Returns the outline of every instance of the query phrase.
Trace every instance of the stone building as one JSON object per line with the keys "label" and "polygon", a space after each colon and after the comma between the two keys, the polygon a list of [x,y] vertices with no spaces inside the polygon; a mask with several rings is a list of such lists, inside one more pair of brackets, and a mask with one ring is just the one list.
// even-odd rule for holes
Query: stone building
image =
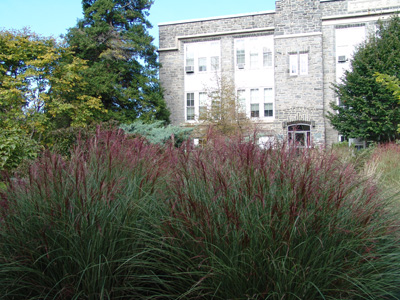
{"label": "stone building", "polygon": [[208,105],[206,89],[216,84],[217,78],[228,77],[233,80],[239,101],[245,113],[252,121],[256,122],[261,133],[260,141],[266,141],[270,139],[285,139],[294,140],[305,146],[312,144],[329,145],[339,140],[338,134],[330,125],[325,116],[330,107],[329,103],[337,100],[332,89],[332,83],[339,81],[345,69],[349,68],[349,59],[357,46],[376,30],[376,24],[379,19],[387,19],[394,13],[400,10],[400,0],[277,0],[275,11],[268,11],[237,15],[174,22],[159,24],[159,55],[162,66],[159,74],[166,102],[171,112],[171,120],[174,125],[191,125],[198,124],[200,111]]}

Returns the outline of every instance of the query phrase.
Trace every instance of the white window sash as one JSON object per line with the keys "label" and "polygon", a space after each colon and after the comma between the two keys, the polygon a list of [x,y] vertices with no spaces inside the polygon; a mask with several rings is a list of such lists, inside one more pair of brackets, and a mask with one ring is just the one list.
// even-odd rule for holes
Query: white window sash
{"label": "white window sash", "polygon": [[300,71],[300,75],[307,75],[308,73],[308,53],[303,53],[299,55]]}
{"label": "white window sash", "polygon": [[290,68],[289,71],[291,76],[299,75],[298,74],[298,55],[296,54],[290,54],[289,57],[289,64]]}

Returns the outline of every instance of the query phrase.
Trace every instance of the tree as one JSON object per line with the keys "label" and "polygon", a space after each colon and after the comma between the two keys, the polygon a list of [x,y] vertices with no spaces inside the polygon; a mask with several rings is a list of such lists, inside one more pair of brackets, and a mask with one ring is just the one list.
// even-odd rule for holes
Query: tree
{"label": "tree", "polygon": [[169,115],[157,77],[158,66],[156,48],[152,43],[153,39],[147,31],[152,26],[146,18],[153,1],[149,0],[82,0],[84,18],[78,22],[77,26],[70,29],[66,37],[68,44],[73,47],[79,58],[87,60],[89,68],[85,72],[90,84],[90,96],[101,98],[104,105],[108,112],[107,119],[114,119],[124,122],[131,122],[138,118],[145,120],[152,120],[156,119],[168,121]]}
{"label": "tree", "polygon": [[399,137],[399,133],[397,129],[400,122],[400,107],[398,99],[382,84],[376,81],[375,72],[383,73],[400,79],[400,18],[396,15],[388,22],[380,22],[376,34],[370,37],[368,41],[359,47],[355,54],[351,62],[351,70],[345,72],[341,83],[334,86],[335,93],[340,100],[340,104],[332,103],[331,106],[337,113],[332,112],[327,114],[331,124],[342,134],[350,138],[361,138],[365,140],[380,142],[393,140]]}
{"label": "tree", "polygon": [[4,130],[19,128],[32,135],[37,132],[42,133],[47,130],[59,127],[76,126],[82,126],[95,119],[95,115],[104,112],[100,99],[85,94],[87,85],[81,72],[87,68],[84,60],[74,57],[74,52],[58,43],[54,38],[43,38],[28,30],[21,31],[0,31],[0,128]]}
{"label": "tree", "polygon": [[211,87],[206,87],[206,95],[207,99],[205,103],[200,104],[200,112],[199,119],[201,123],[198,128],[199,135],[205,135],[211,128],[221,134],[227,136],[248,133],[253,130],[251,120],[246,116],[245,103],[241,103],[240,96],[236,92],[235,85],[232,79],[225,74],[220,76],[216,75],[215,86]]}

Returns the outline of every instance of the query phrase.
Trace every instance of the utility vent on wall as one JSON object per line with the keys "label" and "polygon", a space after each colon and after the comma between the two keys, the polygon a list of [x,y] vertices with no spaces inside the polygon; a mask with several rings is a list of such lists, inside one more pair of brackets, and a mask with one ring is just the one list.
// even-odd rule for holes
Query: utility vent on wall
{"label": "utility vent on wall", "polygon": [[345,55],[341,55],[343,56],[338,56],[338,63],[344,63],[348,61],[348,60]]}
{"label": "utility vent on wall", "polygon": [[246,64],[240,63],[238,65],[238,69],[244,69],[245,65]]}
{"label": "utility vent on wall", "polygon": [[186,73],[193,73],[194,71],[194,66],[186,66],[185,69]]}

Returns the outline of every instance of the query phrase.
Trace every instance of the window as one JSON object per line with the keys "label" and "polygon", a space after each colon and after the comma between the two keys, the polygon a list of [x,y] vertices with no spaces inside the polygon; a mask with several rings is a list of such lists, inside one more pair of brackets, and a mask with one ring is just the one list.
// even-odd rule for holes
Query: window
{"label": "window", "polygon": [[238,104],[237,108],[238,118],[246,118],[246,99],[245,90],[243,89],[239,90],[237,90],[237,96]]}
{"label": "window", "polygon": [[199,118],[201,119],[205,119],[207,114],[207,93],[205,92],[200,92],[199,95]]}
{"label": "window", "polygon": [[212,117],[214,120],[218,120],[221,119],[221,102],[219,98],[214,98],[216,99],[213,99],[211,104],[212,112]]}
{"label": "window", "polygon": [[290,75],[293,76],[298,75],[298,55],[296,54],[290,54],[289,57],[290,71]]}
{"label": "window", "polygon": [[299,148],[307,148],[311,146],[311,138],[310,125],[302,124],[296,124],[288,126],[288,139],[289,145]]}
{"label": "window", "polygon": [[201,72],[203,71],[207,71],[207,58],[205,57],[200,57],[198,60],[199,67],[199,71]]}
{"label": "window", "polygon": [[264,117],[272,117],[274,116],[273,109],[273,99],[274,97],[272,88],[265,88],[264,91]]}
{"label": "window", "polygon": [[246,101],[245,90],[243,89],[237,91],[238,103],[239,108],[238,106],[240,112],[246,112]]}
{"label": "window", "polygon": [[303,53],[299,55],[300,71],[300,75],[307,75],[308,73],[308,53]]}
{"label": "window", "polygon": [[211,69],[212,71],[216,71],[219,70],[220,66],[219,68],[219,56],[212,56],[211,59]]}
{"label": "window", "polygon": [[187,93],[187,116],[186,118],[188,121],[195,120],[195,114],[194,97],[194,93]]}
{"label": "window", "polygon": [[258,54],[257,49],[255,49],[253,48],[250,53],[250,68],[252,68],[253,69],[258,67]]}
{"label": "window", "polygon": [[267,117],[273,117],[273,103],[264,103],[264,116]]}
{"label": "window", "polygon": [[245,54],[244,41],[242,40],[238,41],[237,40],[236,53],[236,59],[238,67],[240,68],[240,67],[245,65]]}
{"label": "window", "polygon": [[289,71],[291,76],[302,75],[307,75],[308,73],[308,53],[302,53],[300,54],[290,54],[289,57],[289,66],[290,64]]}
{"label": "window", "polygon": [[272,52],[269,48],[265,47],[263,49],[263,66],[266,67],[272,67]]}
{"label": "window", "polygon": [[251,117],[258,117],[260,116],[259,105],[259,94],[258,96],[259,90],[257,89],[251,89],[250,92],[250,99],[251,113]]}
{"label": "window", "polygon": [[194,67],[194,53],[190,51],[187,50],[186,55],[186,66],[190,67]]}

